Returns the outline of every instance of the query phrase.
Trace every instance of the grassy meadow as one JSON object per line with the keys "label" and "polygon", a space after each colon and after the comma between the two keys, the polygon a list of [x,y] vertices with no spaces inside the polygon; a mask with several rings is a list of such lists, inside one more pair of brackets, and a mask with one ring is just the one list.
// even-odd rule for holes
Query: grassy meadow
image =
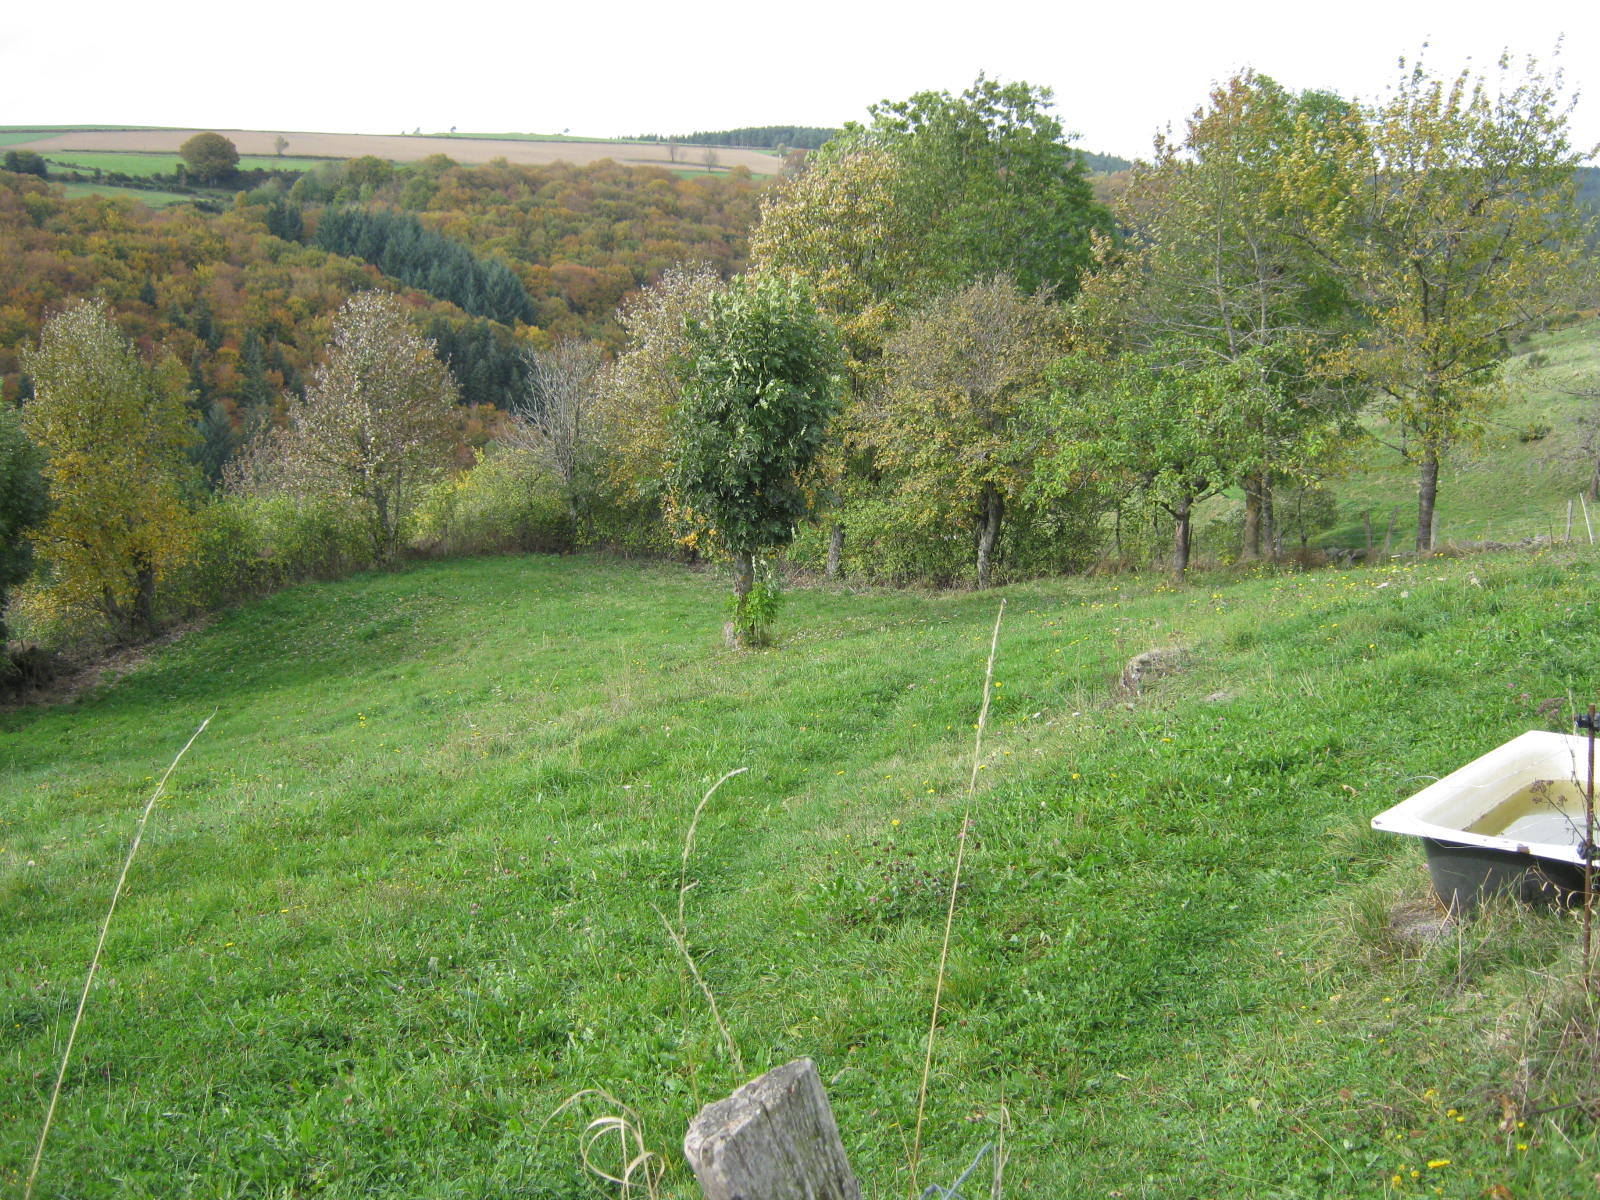
{"label": "grassy meadow", "polygon": [[[1595,1016],[1579,988],[1574,916],[1494,907],[1433,943],[1397,937],[1391,918],[1428,904],[1420,849],[1368,830],[1371,815],[1525,728],[1564,728],[1600,686],[1599,558],[1586,547],[1340,571],[1057,580],[979,594],[793,589],[774,649],[739,654],[720,646],[723,581],[713,575],[585,556],[448,562],[293,589],[221,616],[70,702],[0,713],[0,1189],[19,1196],[100,922],[143,804],[180,746],[214,712],[154,811],[108,940],[35,1193],[38,1197],[478,1197],[606,1195],[578,1163],[578,1134],[605,1106],[567,1098],[594,1087],[631,1106],[667,1165],[661,1195],[698,1195],[678,1147],[694,1111],[769,1067],[805,1054],[817,1061],[866,1196],[912,1195],[910,1152],[934,975],[997,604],[1005,609],[915,1184],[951,1183],[988,1142],[1004,1144],[1006,1196],[1548,1196],[1589,1194],[1599,1167]],[[1117,681],[1129,657],[1158,646],[1181,651],[1181,669],[1130,694]],[[666,927],[678,928],[727,1025],[726,1042]],[[738,767],[704,807],[687,857],[684,836],[707,788]]]}
{"label": "grassy meadow", "polygon": [[[1506,364],[1510,401],[1492,414],[1482,439],[1453,453],[1441,469],[1438,509],[1440,542],[1513,542],[1540,536],[1566,538],[1568,503],[1574,506],[1571,537],[1589,542],[1577,496],[1587,487],[1600,453],[1600,431],[1594,394],[1600,387],[1600,322],[1591,319],[1530,336]],[[1371,513],[1374,542],[1380,545],[1393,512],[1395,552],[1414,548],[1416,523],[1416,471],[1395,449],[1400,435],[1378,419],[1368,422],[1371,438],[1353,448],[1353,472],[1330,482],[1339,503],[1339,519],[1313,542],[1355,548],[1364,546],[1363,510]],[[1600,511],[1591,511],[1596,533],[1600,537]]]}

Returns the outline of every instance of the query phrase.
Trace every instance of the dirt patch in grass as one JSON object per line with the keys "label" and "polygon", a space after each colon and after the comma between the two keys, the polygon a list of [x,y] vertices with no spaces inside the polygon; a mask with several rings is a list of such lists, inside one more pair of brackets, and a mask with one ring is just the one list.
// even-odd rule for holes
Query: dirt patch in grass
{"label": "dirt patch in grass", "polygon": [[210,618],[202,617],[170,627],[152,640],[132,646],[122,646],[77,658],[28,646],[12,656],[19,670],[9,677],[0,677],[0,711],[68,704],[135,671],[147,662],[152,653],[209,624]]}

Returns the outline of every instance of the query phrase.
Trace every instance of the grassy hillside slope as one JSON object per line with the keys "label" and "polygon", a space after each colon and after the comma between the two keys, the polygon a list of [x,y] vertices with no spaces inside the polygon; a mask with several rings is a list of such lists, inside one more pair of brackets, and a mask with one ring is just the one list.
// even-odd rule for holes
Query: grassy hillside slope
{"label": "grassy hillside slope", "polygon": [[[1532,337],[1520,345],[1505,367],[1513,402],[1492,414],[1484,439],[1476,445],[1462,447],[1442,469],[1438,505],[1440,542],[1515,541],[1540,535],[1566,537],[1568,503],[1574,504],[1574,537],[1589,540],[1577,494],[1586,489],[1600,453],[1600,398],[1572,394],[1584,391],[1600,394],[1600,320],[1590,319]],[[1353,473],[1330,484],[1340,503],[1340,521],[1321,541],[1352,548],[1365,544],[1361,512],[1371,510],[1376,540],[1381,542],[1392,510],[1395,514],[1395,549],[1411,549],[1416,539],[1416,471],[1397,453],[1398,435],[1382,421],[1369,422],[1373,439],[1355,448]],[[1600,536],[1600,512],[1593,512],[1596,536]]]}
{"label": "grassy hillside slope", "polygon": [[[903,1195],[935,963],[998,595],[795,591],[777,649],[740,655],[719,648],[722,582],[705,575],[577,557],[451,563],[297,589],[224,616],[70,705],[0,714],[0,1172],[18,1195],[101,915],[145,797],[193,728],[216,713],[157,808],[111,934],[41,1177],[39,1196],[574,1196],[597,1193],[576,1162],[584,1105],[547,1118],[579,1089],[601,1087],[635,1107],[668,1166],[664,1195],[696,1195],[676,1148],[694,1111],[765,1068],[803,1054],[817,1059],[867,1196]],[[1303,575],[1265,572],[1190,583],[1070,580],[1009,588],[918,1179],[948,1183],[1004,1129],[1007,1195],[1244,1196],[1579,1194],[1599,1170],[1592,1041],[1560,1043],[1568,1016],[1596,1024],[1573,987],[1574,918],[1498,909],[1431,946],[1396,939],[1390,913],[1426,896],[1419,849],[1367,830],[1371,815],[1512,734],[1564,724],[1598,687],[1597,558],[1586,550]],[[1183,647],[1185,667],[1131,695],[1115,683],[1128,657],[1153,647]],[[684,936],[743,1062],[736,1067],[671,939],[682,893]],[[716,778],[743,766],[707,804],[686,862],[690,814]]]}

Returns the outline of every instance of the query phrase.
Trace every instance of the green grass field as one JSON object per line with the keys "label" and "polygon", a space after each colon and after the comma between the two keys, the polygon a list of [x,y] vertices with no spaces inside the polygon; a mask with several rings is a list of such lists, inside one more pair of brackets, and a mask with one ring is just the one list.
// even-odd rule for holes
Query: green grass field
{"label": "green grass field", "polygon": [[[116,172],[132,176],[151,175],[170,175],[183,160],[180,155],[139,152],[97,152],[63,151],[51,153],[48,157],[51,169]],[[240,156],[239,167],[245,170],[308,170],[327,160],[288,156],[246,156]]]}
{"label": "green grass field", "polygon": [[[949,1183],[1004,1130],[1006,1195],[1153,1197],[1585,1195],[1600,1165],[1592,1011],[1576,986],[1574,917],[1495,908],[1433,945],[1397,941],[1389,914],[1427,896],[1419,848],[1369,831],[1371,815],[1515,733],[1565,722],[1600,686],[1599,558],[1585,548],[1346,571],[1050,581],[983,595],[794,590],[774,650],[741,654],[720,647],[723,582],[709,575],[583,556],[442,563],[292,590],[224,615],[71,703],[0,714],[0,1165],[7,1194],[19,1194],[101,917],[145,799],[185,738],[214,713],[155,812],[113,926],[36,1191],[39,1196],[575,1196],[604,1194],[579,1168],[576,1139],[592,1106],[550,1115],[582,1088],[603,1088],[635,1108],[668,1166],[663,1195],[697,1195],[677,1148],[695,1110],[775,1063],[815,1057],[867,1196],[905,1196],[923,1043],[995,609],[1007,600],[917,1181]],[[1186,666],[1130,696],[1115,681],[1130,655],[1180,645]],[[737,1068],[670,937],[682,896],[684,935],[744,1065]],[[741,767],[705,807],[686,863],[684,834],[708,786]]]}
{"label": "green grass field", "polygon": [[107,184],[79,183],[68,182],[60,185],[68,197],[95,196],[122,197],[131,201],[136,200],[152,208],[159,208],[181,203],[193,203],[197,197],[193,195],[143,188],[120,187]]}
{"label": "green grass field", "polygon": [[[1492,415],[1484,441],[1455,454],[1440,475],[1440,539],[1512,541],[1540,535],[1566,536],[1567,505],[1588,485],[1600,447],[1586,449],[1585,440],[1594,437],[1598,401],[1568,394],[1573,390],[1600,390],[1600,330],[1593,319],[1533,337],[1507,365],[1515,401]],[[1372,423],[1377,442],[1358,452],[1361,470],[1333,485],[1346,518],[1329,539],[1353,547],[1364,540],[1359,511],[1370,507],[1380,539],[1391,509],[1398,505],[1397,546],[1408,547],[1415,541],[1415,473],[1386,442],[1398,442],[1381,422]],[[1574,535],[1587,539],[1578,509]]]}

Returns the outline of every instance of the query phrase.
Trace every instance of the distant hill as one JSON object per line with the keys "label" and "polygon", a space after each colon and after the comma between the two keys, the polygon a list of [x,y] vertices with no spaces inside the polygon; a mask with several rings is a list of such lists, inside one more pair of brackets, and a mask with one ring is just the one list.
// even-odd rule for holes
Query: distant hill
{"label": "distant hill", "polygon": [[1118,156],[1080,151],[1086,165],[1091,172],[1108,175],[1132,169],[1134,163],[1130,160]]}
{"label": "distant hill", "polygon": [[720,131],[698,131],[691,134],[660,135],[656,134],[643,135],[636,140],[646,142],[658,142],[740,148],[758,148],[817,149],[838,133],[838,129],[817,127],[765,126],[739,128]]}
{"label": "distant hill", "polygon": [[[1577,169],[1578,200],[1580,208],[1586,212],[1591,219],[1600,218],[1600,167],[1584,166]],[[1591,234],[1591,245],[1593,245],[1600,230]]]}

